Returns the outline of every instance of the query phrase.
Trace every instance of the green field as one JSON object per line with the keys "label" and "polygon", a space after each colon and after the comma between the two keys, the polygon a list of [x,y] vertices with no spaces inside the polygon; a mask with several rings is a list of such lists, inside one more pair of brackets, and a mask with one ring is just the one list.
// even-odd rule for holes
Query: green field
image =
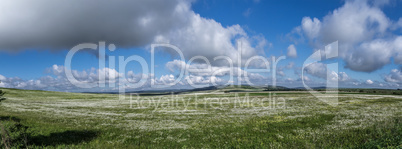
{"label": "green field", "polygon": [[[346,93],[339,94],[338,106],[331,106],[318,99],[327,97],[316,97],[306,92],[272,92],[234,93],[221,89],[213,91],[204,91],[174,95],[148,96],[136,97],[120,101],[118,95],[110,94],[92,94],[53,92],[10,89],[1,89],[7,92],[4,97],[8,98],[0,103],[1,148],[11,147],[16,148],[161,148],[383,148],[402,148],[402,95],[386,95]],[[229,90],[239,90],[234,87]]]}

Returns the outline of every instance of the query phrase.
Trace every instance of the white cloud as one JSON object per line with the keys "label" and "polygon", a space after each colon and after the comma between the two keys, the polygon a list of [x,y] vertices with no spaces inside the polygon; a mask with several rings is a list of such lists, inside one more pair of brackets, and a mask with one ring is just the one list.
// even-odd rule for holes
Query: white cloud
{"label": "white cloud", "polygon": [[[114,82],[120,77],[124,74],[117,72],[117,70],[104,67],[106,68],[98,69],[92,68],[89,70],[78,71],[76,70],[71,70],[73,77],[80,81],[86,82],[88,83],[98,81],[110,81]],[[67,78],[65,72],[66,67],[59,65],[53,65],[52,67],[47,69],[47,72],[51,73],[56,76],[59,77],[63,78]]]}
{"label": "white cloud", "polygon": [[393,42],[394,54],[394,61],[397,65],[398,64],[402,65],[402,36],[398,36]]}
{"label": "white cloud", "polygon": [[287,49],[287,56],[290,57],[294,58],[297,57],[297,52],[295,47],[292,43]]}
{"label": "white cloud", "polygon": [[[98,91],[103,90],[110,91],[117,90],[120,86],[128,90],[133,89],[137,90],[152,89],[151,82],[153,82],[157,85],[172,85],[178,77],[176,74],[165,74],[158,77],[152,74],[135,73],[131,70],[124,74],[119,72],[114,69],[107,68],[99,69],[91,68],[91,69],[79,71],[75,70],[71,70],[73,77],[77,79],[81,84],[93,83],[97,84],[101,83],[105,83],[106,87],[96,87],[88,89],[84,89],[76,86],[67,79],[65,72],[65,67],[61,65],[54,65],[45,71],[51,75],[45,76],[38,79],[24,80],[17,77],[9,78],[0,75],[0,87],[27,89],[53,90],[58,91],[76,91],[80,92],[91,91]],[[239,72],[242,76],[239,80],[242,84],[249,83],[245,81],[245,75],[248,75],[248,79],[252,82],[258,84],[263,83],[267,81],[268,78],[258,73],[250,73],[236,67],[231,69],[228,67],[223,66],[223,67],[210,66],[211,70],[203,72],[199,71],[209,67],[205,64],[196,63],[189,65],[178,60],[174,60],[166,64],[166,67],[174,73],[181,69],[189,70],[190,69],[194,70],[185,75],[183,79],[169,88],[189,88],[201,85],[218,85],[227,84],[230,80],[227,79],[230,71],[233,71],[233,77],[237,78]],[[135,83],[143,83],[142,86],[136,86]],[[109,86],[114,85],[114,88]]]}
{"label": "white cloud", "polygon": [[[2,3],[0,17],[0,50],[7,50],[43,49],[58,50],[62,50],[69,49],[76,45],[81,43],[105,41],[108,43],[114,43],[118,47],[146,47],[152,43],[170,43],[180,48],[186,58],[189,59],[194,56],[204,56],[210,60],[213,65],[225,65],[218,61],[212,61],[215,56],[229,56],[237,65],[238,49],[242,49],[242,57],[244,61],[249,58],[256,55],[263,54],[263,49],[270,44],[261,35],[255,36],[250,36],[237,24],[229,26],[222,26],[222,24],[212,19],[203,18],[198,14],[191,10],[191,1],[183,0],[161,1],[150,1],[146,0],[132,1],[117,0],[112,2],[107,0],[94,1],[92,0],[73,0],[69,1],[55,0],[39,0],[34,2],[27,0],[21,0],[19,1],[9,1]],[[178,53],[170,53],[174,55]]]}
{"label": "white cloud", "polygon": [[368,2],[370,2],[375,6],[381,7],[390,3],[390,0],[368,0]]}
{"label": "white cloud", "polygon": [[321,30],[320,32],[321,40],[326,44],[336,41],[338,41],[341,43],[351,44],[355,44],[359,42],[370,40],[377,35],[381,35],[385,33],[390,25],[390,21],[380,9],[374,6],[370,6],[366,1],[361,1],[358,0],[354,1],[346,1],[344,5],[340,8],[334,11],[330,14],[324,17]]}
{"label": "white cloud", "polygon": [[140,73],[136,74],[132,71],[128,71],[125,76],[127,81],[130,83],[137,83],[141,81],[142,80],[147,80],[149,78],[154,76],[150,74],[151,75],[148,75]]}
{"label": "white cloud", "polygon": [[307,76],[303,76],[303,80],[309,82],[307,81],[311,81],[311,79]]}
{"label": "white cloud", "polygon": [[[263,49],[269,45],[265,38],[258,36],[249,37],[245,31],[239,25],[235,25],[224,27],[218,22],[212,19],[206,19],[191,11],[186,12],[188,19],[187,26],[175,29],[165,34],[161,34],[156,38],[155,42],[160,43],[168,43],[178,46],[187,60],[195,56],[204,56],[210,61],[212,65],[217,65],[221,66],[225,64],[220,61],[214,61],[213,58],[217,56],[227,56],[236,64],[238,64],[239,49],[241,49],[242,63],[243,65],[249,57],[263,54]],[[175,53],[170,53],[174,55]]]}
{"label": "white cloud", "polygon": [[187,84],[192,83],[192,84],[203,85],[207,84],[208,85],[213,85],[210,83],[214,83],[218,84],[222,82],[224,80],[220,78],[215,76],[203,77],[205,76],[200,76],[188,75],[190,76],[186,76],[185,79]]}
{"label": "white cloud", "polygon": [[[83,91],[82,89],[72,84],[67,78],[65,72],[65,67],[60,65],[54,65],[46,70],[47,72],[53,76],[43,76],[38,79],[26,80],[21,79],[17,77],[11,78],[5,78],[7,77],[2,78],[2,82],[0,85],[3,87],[15,88],[28,89],[42,89],[46,90],[67,91]],[[82,83],[96,83],[115,84],[122,75],[122,74],[117,72],[115,69],[106,68],[100,69],[90,68],[92,69],[80,71],[75,70],[71,70],[74,78],[75,78]]]}
{"label": "white cloud", "polygon": [[[176,73],[180,72],[182,68],[185,73],[185,80],[182,80],[182,82],[189,80],[196,83],[212,83],[212,79],[217,83],[227,83],[228,80],[222,78],[227,77],[226,79],[231,76],[235,79],[241,79],[239,81],[243,83],[241,84],[248,83],[246,80],[246,75],[250,83],[256,84],[260,84],[268,81],[268,77],[262,75],[264,74],[248,72],[238,67],[231,68],[226,66],[213,66],[205,64],[196,63],[188,64],[183,61],[179,60],[174,60],[166,63],[166,68],[171,71],[169,72]],[[279,70],[277,75],[281,75]],[[243,77],[238,78],[239,74]],[[284,75],[283,71],[282,75]]]}
{"label": "white cloud", "polygon": [[198,63],[188,64],[186,62],[179,60],[174,60],[166,63],[166,68],[172,72],[178,72],[182,69],[186,72],[191,75],[198,76],[220,76],[218,77],[227,76],[232,76],[236,77],[240,74],[243,76],[248,75],[248,77],[256,79],[256,78],[260,78],[262,79],[265,77],[261,77],[261,75],[257,73],[251,73],[244,70],[238,67],[234,67],[232,68],[225,66],[213,66],[201,63],[202,64]]}
{"label": "white cloud", "polygon": [[366,80],[366,84],[369,84],[370,85],[374,83],[372,80]]}
{"label": "white cloud", "polygon": [[312,75],[313,76],[331,81],[335,81],[346,82],[352,80],[346,73],[347,72],[342,72],[336,73],[335,71],[329,70],[328,72],[327,65],[325,65],[327,64],[315,62],[317,63],[313,63],[307,66],[304,71],[308,74]]}
{"label": "white cloud", "polygon": [[286,81],[291,82],[295,80],[291,78],[286,78]]}
{"label": "white cloud", "polygon": [[7,78],[2,75],[0,75],[0,81],[7,80],[5,79]]}
{"label": "white cloud", "polygon": [[324,80],[327,76],[327,69],[326,64],[320,63],[316,63],[318,62],[310,64],[306,67],[305,68],[306,73],[307,73],[320,78],[324,78]]}
{"label": "white cloud", "polygon": [[2,75],[0,75],[0,87],[6,87],[6,84],[2,81],[5,81],[7,78]]}
{"label": "white cloud", "polygon": [[168,84],[170,84],[174,82],[175,81],[175,77],[171,74],[169,75],[163,75],[159,78],[158,82],[165,85]]}
{"label": "white cloud", "polygon": [[361,44],[356,50],[352,51],[350,55],[346,56],[345,57],[346,63],[346,67],[357,71],[370,72],[381,68],[385,65],[390,63],[390,58],[395,54],[394,49],[393,43],[389,41],[378,39],[379,40],[375,40],[365,43]]}
{"label": "white cloud", "polygon": [[385,75],[384,80],[387,82],[391,83],[395,83],[402,84],[402,71],[397,69],[392,69],[390,73],[387,75]]}
{"label": "white cloud", "polygon": [[398,27],[402,28],[402,18],[399,18],[398,22],[396,24]]}
{"label": "white cloud", "polygon": [[343,82],[348,81],[351,79],[345,72],[339,72],[339,76],[338,74],[339,78],[339,81]]}
{"label": "white cloud", "polygon": [[346,63],[346,67],[352,70],[366,72],[371,72],[381,68],[385,65],[389,64],[392,57],[395,59],[395,63],[402,64],[402,55],[400,43],[401,37],[395,36],[390,30],[392,29],[393,23],[383,12],[379,7],[389,2],[380,2],[382,3],[360,0],[352,0],[346,1],[343,6],[335,10],[331,13],[325,16],[321,21],[316,18],[305,17],[302,19],[301,26],[295,28],[295,30],[300,27],[305,37],[308,37],[310,45],[315,49],[321,49],[328,44],[338,40],[339,46],[339,55]]}
{"label": "white cloud", "polygon": [[309,39],[313,39],[317,37],[318,37],[319,34],[321,29],[321,23],[319,19],[315,18],[311,19],[310,17],[304,17],[302,20],[302,24],[301,26],[304,32]]}
{"label": "white cloud", "polygon": [[176,60],[170,61],[165,64],[166,68],[168,68],[170,72],[173,72],[177,70],[186,69],[188,68],[188,65],[183,61],[175,59]]}
{"label": "white cloud", "polygon": [[279,71],[281,70],[277,71],[277,75],[281,76],[285,76],[286,74],[285,75],[284,71]]}
{"label": "white cloud", "polygon": [[[8,78],[3,76],[3,78],[1,78],[0,87],[12,88],[16,88],[33,89],[42,89],[47,86],[46,85],[42,80],[23,80],[17,77],[12,78]],[[1,74],[0,76],[2,76]]]}

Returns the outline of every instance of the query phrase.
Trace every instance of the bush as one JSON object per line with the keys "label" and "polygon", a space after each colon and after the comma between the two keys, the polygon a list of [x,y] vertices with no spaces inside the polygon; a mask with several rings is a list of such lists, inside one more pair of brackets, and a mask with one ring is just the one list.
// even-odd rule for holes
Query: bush
{"label": "bush", "polygon": [[6,93],[4,91],[0,90],[0,102],[6,99],[7,98],[5,98],[2,96]]}
{"label": "bush", "polygon": [[28,145],[28,137],[29,135],[27,131],[27,127],[22,125],[18,122],[12,121],[13,120],[9,120],[5,121],[0,121],[0,146],[3,148],[26,148]]}

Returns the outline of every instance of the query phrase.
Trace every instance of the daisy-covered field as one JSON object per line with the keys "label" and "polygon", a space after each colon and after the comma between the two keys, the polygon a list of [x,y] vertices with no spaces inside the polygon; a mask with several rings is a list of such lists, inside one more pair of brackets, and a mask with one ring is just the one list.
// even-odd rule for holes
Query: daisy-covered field
{"label": "daisy-covered field", "polygon": [[[380,147],[397,148],[402,148],[402,95],[385,95],[360,93],[356,92],[344,92],[316,96],[304,91],[255,91],[229,92],[224,89],[209,91],[188,92],[176,95],[156,95],[148,96],[126,95],[125,101],[115,94],[95,94],[40,91],[9,89],[3,89],[6,99],[0,103],[0,110],[1,146],[14,148],[153,148],[376,148]],[[322,98],[332,98],[338,96],[337,104],[333,105],[323,102]]]}

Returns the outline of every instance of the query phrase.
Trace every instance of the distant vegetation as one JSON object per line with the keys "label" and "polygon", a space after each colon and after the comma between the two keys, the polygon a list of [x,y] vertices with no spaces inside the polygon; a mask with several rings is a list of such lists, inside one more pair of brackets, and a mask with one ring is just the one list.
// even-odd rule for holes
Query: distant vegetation
{"label": "distant vegetation", "polygon": [[303,88],[289,88],[281,86],[272,86],[270,85],[264,88],[266,89],[263,91],[305,91],[305,89]]}
{"label": "distant vegetation", "polygon": [[[248,92],[258,92],[281,91],[309,91],[303,87],[290,88],[282,86],[274,86],[270,85],[266,86],[261,86],[239,85],[228,85],[226,86],[211,86],[199,88],[189,89],[179,89],[157,90],[133,91],[126,92],[126,94],[137,94],[140,96],[151,96],[172,95],[185,94],[195,92],[201,92],[222,91],[225,93]],[[335,91],[339,91],[340,94],[369,94],[390,95],[402,95],[402,89],[383,89],[351,88],[329,88],[329,90]],[[328,89],[324,86],[319,87],[312,87],[313,90],[322,92]],[[84,92],[84,93],[107,94],[116,94],[119,92]]]}
{"label": "distant vegetation", "polygon": [[231,86],[226,86],[225,89],[257,89],[257,87],[255,87],[248,85],[233,85]]}
{"label": "distant vegetation", "polygon": [[[367,94],[373,94],[390,95],[402,95],[402,90],[400,89],[371,89],[353,88],[338,88],[337,90],[341,93],[348,93]],[[281,86],[267,86],[269,87],[265,87],[264,91],[308,91],[304,88],[289,88]],[[326,88],[324,87],[316,87],[311,89],[319,91],[326,91]]]}
{"label": "distant vegetation", "polygon": [[0,102],[6,99],[6,98],[3,97],[5,93],[4,91],[0,90]]}
{"label": "distant vegetation", "polygon": [[346,89],[339,89],[340,92],[345,92],[356,93],[373,94],[382,94],[386,95],[384,94],[391,95],[402,95],[402,90],[398,89],[397,90],[387,89],[369,89],[353,88],[348,88]]}

